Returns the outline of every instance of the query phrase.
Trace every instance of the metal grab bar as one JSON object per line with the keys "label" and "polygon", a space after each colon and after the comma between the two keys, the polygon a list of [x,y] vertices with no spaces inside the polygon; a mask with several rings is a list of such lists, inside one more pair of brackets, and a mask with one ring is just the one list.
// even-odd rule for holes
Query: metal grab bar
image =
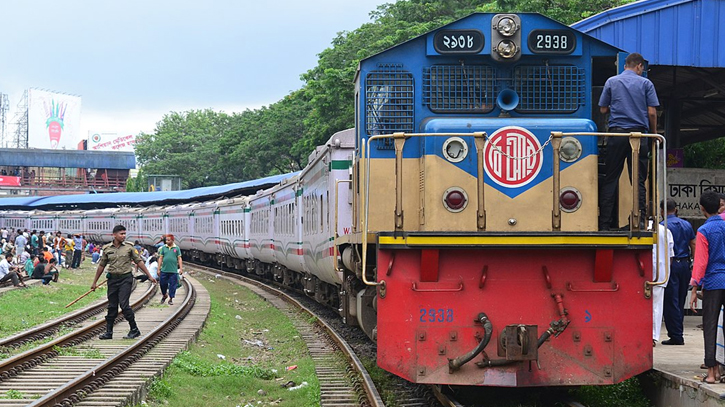
{"label": "metal grab bar", "polygon": [[[593,136],[622,137],[637,138],[637,152],[632,144],[632,162],[633,210],[637,208],[637,224],[630,220],[630,230],[639,229],[639,212],[638,208],[639,204],[638,193],[639,188],[638,177],[638,167],[637,163],[641,138],[651,138],[655,140],[655,147],[652,152],[654,162],[659,158],[659,151],[666,152],[667,148],[666,138],[662,135],[658,134],[633,132],[631,133],[610,133],[588,132],[562,133],[564,132],[552,132],[552,144],[555,138],[561,138],[567,136]],[[668,282],[669,276],[663,281],[659,281],[660,277],[659,260],[654,265],[654,281],[645,281],[645,297],[650,299],[652,286],[664,285]],[[665,191],[667,187],[667,171],[666,160],[662,160],[661,171],[662,177],[662,182],[659,188],[653,188],[652,195],[655,200],[659,198],[658,190]],[[656,259],[660,258],[661,250],[667,250],[667,243],[665,238],[665,247],[659,244],[659,227],[654,227],[653,234],[653,238],[657,248]],[[653,201],[654,207],[653,213],[655,221],[660,218],[659,201]],[[665,256],[665,267],[668,271],[670,267],[669,256]],[[663,215],[665,232],[667,229],[667,217]],[[554,157],[554,162],[560,161],[557,153]],[[630,219],[634,219],[634,214],[631,214]],[[552,178],[559,178],[557,174]],[[655,169],[657,164],[652,164]],[[559,193],[555,188],[554,193]]]}
{"label": "metal grab bar", "polygon": [[338,232],[339,220],[339,183],[346,183],[351,184],[353,180],[336,180],[335,183],[335,228],[333,245],[334,247],[334,269],[339,272],[345,271],[339,268],[338,257],[340,254],[338,250],[337,240],[339,236]]}
{"label": "metal grab bar", "polygon": [[[364,167],[365,181],[363,185],[362,191],[364,206],[362,222],[363,226],[362,230],[363,238],[362,244],[363,248],[362,259],[362,277],[365,284],[371,286],[378,286],[381,282],[374,282],[368,281],[366,276],[367,266],[366,262],[367,258],[367,249],[369,202],[370,166],[370,152],[369,145],[371,141],[387,138],[392,138],[395,140],[396,160],[396,168],[400,168],[396,177],[396,231],[398,228],[398,221],[400,221],[400,229],[402,229],[403,214],[402,211],[402,152],[405,140],[410,137],[468,137],[480,135],[485,139],[484,133],[396,133],[392,134],[376,135],[368,137],[367,141],[363,138],[361,141],[361,155]],[[483,172],[483,167],[478,170]],[[398,209],[400,212],[398,217]]]}
{"label": "metal grab bar", "polygon": [[464,284],[461,280],[456,287],[444,288],[440,288],[436,287],[432,288],[425,288],[419,287],[414,280],[411,287],[412,291],[419,292],[458,292],[464,290]]}

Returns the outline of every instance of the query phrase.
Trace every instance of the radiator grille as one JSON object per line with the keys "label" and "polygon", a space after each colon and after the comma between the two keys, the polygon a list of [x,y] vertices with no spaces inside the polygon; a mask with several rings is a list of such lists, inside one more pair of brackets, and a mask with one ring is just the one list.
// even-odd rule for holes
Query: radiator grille
{"label": "radiator grille", "polygon": [[424,69],[423,98],[423,104],[428,106],[431,111],[438,113],[473,112],[484,113],[493,110],[495,99],[495,77],[494,70],[488,66],[435,65]]}
{"label": "radiator grille", "polygon": [[573,112],[585,103],[585,79],[583,70],[573,66],[518,66],[514,72],[514,89],[520,97],[519,105],[515,110],[519,112]]}
{"label": "radiator grille", "polygon": [[[387,66],[368,74],[366,80],[366,130],[368,135],[390,134],[397,132],[413,133],[414,125],[414,98],[413,77],[411,73],[401,70],[396,66]],[[374,140],[378,149],[394,149],[392,139]]]}

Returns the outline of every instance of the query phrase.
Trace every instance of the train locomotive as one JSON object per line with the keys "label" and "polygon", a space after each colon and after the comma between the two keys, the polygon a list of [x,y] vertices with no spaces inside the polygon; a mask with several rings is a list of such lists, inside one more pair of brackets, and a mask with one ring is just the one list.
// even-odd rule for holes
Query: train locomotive
{"label": "train locomotive", "polygon": [[[257,274],[301,290],[319,302],[335,307],[346,324],[358,326],[377,343],[379,367],[417,383],[487,386],[550,386],[616,383],[652,368],[652,305],[650,297],[654,232],[640,228],[636,200],[620,199],[619,214],[630,226],[625,231],[598,231],[598,127],[596,99],[608,77],[617,73],[626,53],[541,15],[476,13],[360,61],[355,81],[355,128],[337,133],[310,155],[307,167],[274,187],[249,196],[180,205],[62,212],[4,212],[0,222],[8,227],[37,229],[41,221],[47,230],[84,234],[100,241],[109,241],[113,223],[127,226],[129,238],[152,246],[164,233],[172,233],[186,256],[244,273]],[[656,217],[657,187],[650,181],[647,214]],[[653,165],[650,180],[663,176]]]}

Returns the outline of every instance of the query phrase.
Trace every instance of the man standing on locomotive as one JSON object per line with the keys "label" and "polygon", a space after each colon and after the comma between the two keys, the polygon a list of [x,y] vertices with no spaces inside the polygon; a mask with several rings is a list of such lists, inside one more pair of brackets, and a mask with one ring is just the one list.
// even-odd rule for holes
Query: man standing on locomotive
{"label": "man standing on locomotive", "polygon": [[[664,321],[669,339],[662,341],[662,345],[684,345],[683,329],[684,313],[684,306],[691,277],[690,265],[696,242],[694,230],[689,222],[677,216],[677,203],[671,199],[666,199],[667,227],[672,234],[674,241],[674,257],[670,265],[670,275],[664,296]],[[661,209],[664,213],[664,202],[661,202]],[[659,224],[664,225],[664,221]]]}
{"label": "man standing on locomotive", "polygon": [[[624,71],[620,74],[610,78],[606,82],[599,103],[601,114],[609,113],[608,126],[611,133],[628,133],[633,132],[652,133],[657,131],[656,107],[660,105],[654,87],[650,80],[641,76],[644,70],[644,58],[639,53],[632,53],[626,58]],[[631,180],[631,146],[627,137],[608,137],[605,161],[606,174],[600,187],[599,202],[599,230],[609,230],[612,226],[617,186],[626,160]],[[648,170],[649,143],[643,140],[640,149],[638,161],[639,169],[638,183],[639,187],[639,208],[641,215],[640,224],[643,224],[646,211],[646,197],[645,186]]]}
{"label": "man standing on locomotive", "polygon": [[152,283],[156,283],[156,279],[151,275],[137,251],[131,243],[125,241],[126,235],[126,228],[122,225],[116,225],[113,230],[113,241],[103,247],[103,254],[100,260],[94,280],[91,286],[91,290],[95,291],[98,280],[108,264],[107,283],[108,312],[106,318],[106,332],[99,337],[101,340],[112,339],[114,322],[120,305],[123,314],[130,326],[130,331],[123,339],[132,339],[141,335],[136,323],[134,313],[129,304],[133,281],[132,268],[132,263],[136,264],[149,278]]}

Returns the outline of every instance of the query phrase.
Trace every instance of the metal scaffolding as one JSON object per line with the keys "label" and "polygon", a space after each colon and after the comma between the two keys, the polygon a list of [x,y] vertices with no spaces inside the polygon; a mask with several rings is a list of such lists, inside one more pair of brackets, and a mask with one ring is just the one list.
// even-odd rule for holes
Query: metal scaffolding
{"label": "metal scaffolding", "polygon": [[14,143],[7,147],[16,148],[28,148],[28,92],[26,89],[21,100],[18,104],[16,113],[14,119],[16,127],[14,140]]}
{"label": "metal scaffolding", "polygon": [[7,113],[9,110],[9,99],[7,94],[0,93],[0,147],[6,148],[10,146],[9,145],[10,140],[6,139],[6,132],[7,122],[6,124],[7,117]]}

